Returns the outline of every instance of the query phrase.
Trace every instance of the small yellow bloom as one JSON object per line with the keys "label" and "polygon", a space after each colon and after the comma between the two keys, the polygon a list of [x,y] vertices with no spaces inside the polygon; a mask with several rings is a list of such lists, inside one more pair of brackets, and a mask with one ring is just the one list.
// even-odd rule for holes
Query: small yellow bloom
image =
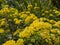
{"label": "small yellow bloom", "polygon": [[24,30],[25,31],[20,32],[19,37],[23,38],[26,37],[24,38],[29,38],[31,35],[32,30],[31,32],[27,26]]}
{"label": "small yellow bloom", "polygon": [[17,20],[16,19],[15,24],[20,24],[21,20]]}
{"label": "small yellow bloom", "polygon": [[22,39],[18,39],[16,43],[16,45],[24,45],[24,40]]}
{"label": "small yellow bloom", "polygon": [[27,4],[29,5],[27,6],[28,10],[31,10],[32,6],[31,4]]}
{"label": "small yellow bloom", "polygon": [[60,35],[60,30],[57,30],[58,35]]}
{"label": "small yellow bloom", "polygon": [[27,14],[31,13],[29,12],[31,11],[26,11]]}
{"label": "small yellow bloom", "polygon": [[0,29],[0,33],[4,33],[4,29]]}
{"label": "small yellow bloom", "polygon": [[21,29],[18,29],[13,33],[13,37],[14,36],[18,33],[19,33],[19,30]]}
{"label": "small yellow bloom", "polygon": [[39,10],[40,8],[36,6],[35,5],[34,10]]}
{"label": "small yellow bloom", "polygon": [[18,18],[14,18],[14,21],[18,20]]}
{"label": "small yellow bloom", "polygon": [[14,15],[14,17],[18,16],[18,12],[16,12],[12,15]]}
{"label": "small yellow bloom", "polygon": [[53,14],[50,14],[50,16],[53,16]]}
{"label": "small yellow bloom", "polygon": [[27,8],[32,8],[32,5],[30,4],[28,4]]}
{"label": "small yellow bloom", "polygon": [[60,13],[59,11],[55,11],[55,13]]}
{"label": "small yellow bloom", "polygon": [[1,26],[5,25],[5,21],[2,21],[1,24]]}
{"label": "small yellow bloom", "polygon": [[25,23],[29,23],[31,21],[31,17],[29,16],[25,19]]}
{"label": "small yellow bloom", "polygon": [[60,28],[60,21],[58,21],[53,25],[55,26],[59,28]]}
{"label": "small yellow bloom", "polygon": [[53,29],[49,31],[51,31],[51,33],[57,33],[57,30]]}
{"label": "small yellow bloom", "polygon": [[46,13],[42,13],[42,16],[46,15],[44,14]]}
{"label": "small yellow bloom", "polygon": [[49,20],[50,23],[55,23],[57,22],[53,20]]}
{"label": "small yellow bloom", "polygon": [[21,38],[25,38],[23,37],[28,38],[29,38],[31,34],[29,31],[24,30],[22,33],[21,31],[19,35]]}
{"label": "small yellow bloom", "polygon": [[6,41],[3,45],[15,45],[15,41],[13,40],[8,40],[10,41]]}
{"label": "small yellow bloom", "polygon": [[21,13],[20,18],[26,18],[27,16],[27,14],[22,14]]}
{"label": "small yellow bloom", "polygon": [[45,13],[49,13],[50,12],[46,10]]}

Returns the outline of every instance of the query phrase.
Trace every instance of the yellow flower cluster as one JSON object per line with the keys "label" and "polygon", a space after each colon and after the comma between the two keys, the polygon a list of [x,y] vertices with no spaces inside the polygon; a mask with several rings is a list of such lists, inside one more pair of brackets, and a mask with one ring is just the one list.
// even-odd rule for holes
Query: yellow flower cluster
{"label": "yellow flower cluster", "polygon": [[37,18],[34,14],[30,14],[30,16],[27,16],[25,20],[25,23],[29,23],[37,19]]}
{"label": "yellow flower cluster", "polygon": [[20,24],[21,20],[20,20],[16,18],[14,19],[15,23],[16,24]]}
{"label": "yellow flower cluster", "polygon": [[20,15],[20,17],[25,19],[28,15],[26,14],[23,13],[25,12],[22,12],[18,15]]}
{"label": "yellow flower cluster", "polygon": [[27,4],[29,5],[27,6],[28,10],[31,10],[32,6],[31,4]]}
{"label": "yellow flower cluster", "polygon": [[[28,38],[29,37],[33,34],[34,34],[34,31],[37,31],[43,29],[51,29],[52,28],[51,24],[50,24],[46,22],[39,22],[39,19],[36,20],[32,22],[34,23],[30,24],[30,26],[25,28],[24,31],[20,32],[19,36],[24,38],[24,37]],[[46,26],[46,24],[47,24],[47,25]],[[24,35],[24,36],[23,37],[23,35]]]}
{"label": "yellow flower cluster", "polygon": [[[34,6],[32,4],[28,4],[27,8],[28,9],[21,12],[20,13],[17,9],[13,8],[9,8],[9,6],[7,5],[3,8],[0,10],[0,35],[2,40],[3,38],[1,37],[5,37],[4,40],[4,42],[6,38],[6,42],[2,44],[5,45],[35,45],[35,44],[39,45],[41,43],[41,42],[45,44],[46,45],[44,42],[45,42],[49,45],[54,45],[56,43],[57,45],[60,41],[59,38],[60,40],[60,20],[59,22],[60,19],[59,14],[60,16],[60,11],[56,10],[58,9],[54,9],[48,10],[50,9],[43,9],[45,10],[42,9],[41,13],[40,11],[36,11],[40,9],[40,7],[36,6],[32,7]],[[33,9],[33,12],[30,11]],[[38,43],[40,43],[38,44],[36,43]],[[33,44],[30,44],[31,43]]]}
{"label": "yellow flower cluster", "polygon": [[4,45],[15,45],[15,41],[14,40],[10,40],[8,41],[3,44]]}
{"label": "yellow flower cluster", "polygon": [[14,8],[7,8],[10,6],[6,5],[5,6],[4,8],[0,10],[0,14],[2,17],[2,14],[4,18],[4,16],[11,17],[14,16],[12,17],[17,17],[18,15],[18,10]]}
{"label": "yellow flower cluster", "polygon": [[46,22],[42,22],[38,20],[36,20],[29,26],[33,27],[38,30],[41,29],[47,29],[50,28],[48,29],[52,28],[52,25]]}
{"label": "yellow flower cluster", "polygon": [[[33,23],[31,23],[29,27],[25,27],[25,29],[22,32],[19,33],[19,36],[20,38],[27,38],[28,39],[28,38],[31,38],[31,36],[34,36],[35,35],[36,31],[38,35],[40,35],[42,39],[44,39],[49,45],[53,45],[53,43],[51,41],[54,40],[55,43],[57,41],[59,42],[58,38],[59,39],[59,36],[58,35],[60,35],[59,31],[60,32],[60,30],[59,29],[52,29],[53,25],[52,25],[52,22],[54,25],[57,22],[53,20],[48,20],[48,19],[46,19],[48,22],[45,22],[43,21],[44,19],[42,18],[42,21],[41,18],[39,19],[34,20]],[[48,22],[50,22],[48,23]],[[55,40],[55,39],[57,39]]]}
{"label": "yellow flower cluster", "polygon": [[18,39],[17,42],[13,40],[9,40],[4,43],[3,45],[24,45],[24,43],[23,39]]}
{"label": "yellow flower cluster", "polygon": [[19,32],[20,29],[17,29],[13,34],[13,36],[16,36]]}
{"label": "yellow flower cluster", "polygon": [[0,33],[4,33],[4,29],[0,29]]}
{"label": "yellow flower cluster", "polygon": [[53,25],[57,27],[60,28],[60,21],[57,22]]}
{"label": "yellow flower cluster", "polygon": [[7,19],[4,18],[0,20],[0,27],[5,25],[6,24],[5,20]]}
{"label": "yellow flower cluster", "polygon": [[[32,31],[34,30],[33,27],[29,28],[30,27],[27,27],[23,30],[25,31],[20,32],[19,37],[24,38],[24,37],[28,38],[32,35],[31,34],[35,33]],[[24,35],[24,36],[23,37],[23,35]]]}
{"label": "yellow flower cluster", "polygon": [[40,8],[36,6],[35,5],[34,10],[39,10]]}
{"label": "yellow flower cluster", "polygon": [[24,40],[22,39],[18,39],[15,45],[24,45]]}

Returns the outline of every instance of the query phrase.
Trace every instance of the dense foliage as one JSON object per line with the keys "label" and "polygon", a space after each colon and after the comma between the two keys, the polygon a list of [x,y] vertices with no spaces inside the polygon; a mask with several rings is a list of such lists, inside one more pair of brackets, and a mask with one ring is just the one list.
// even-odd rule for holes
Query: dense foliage
{"label": "dense foliage", "polygon": [[0,0],[0,45],[60,45],[60,10],[58,6],[59,6],[59,0],[55,1],[57,0]]}

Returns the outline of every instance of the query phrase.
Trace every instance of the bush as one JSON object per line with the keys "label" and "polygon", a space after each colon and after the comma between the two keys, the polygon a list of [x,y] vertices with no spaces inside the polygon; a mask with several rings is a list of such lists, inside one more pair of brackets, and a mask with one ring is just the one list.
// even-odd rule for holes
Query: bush
{"label": "bush", "polygon": [[5,0],[1,1],[3,0],[0,1],[1,2],[0,15],[0,45],[59,45],[60,43],[60,11],[56,6],[55,8],[52,4],[52,1],[50,0],[49,1],[45,0],[7,0],[9,1]]}

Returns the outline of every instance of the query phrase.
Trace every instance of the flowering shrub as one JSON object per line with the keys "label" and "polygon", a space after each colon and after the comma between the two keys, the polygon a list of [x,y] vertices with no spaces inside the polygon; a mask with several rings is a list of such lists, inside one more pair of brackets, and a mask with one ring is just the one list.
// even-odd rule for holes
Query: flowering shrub
{"label": "flowering shrub", "polygon": [[[5,2],[5,4],[3,4],[4,0],[3,1],[1,0],[3,6],[1,6],[0,13],[0,45],[59,45],[60,43],[60,13],[59,9],[51,5],[51,0],[47,1],[47,0],[46,1],[42,0],[43,1],[39,0],[36,1],[32,0],[34,1],[30,0],[32,1],[25,0],[25,2],[21,2],[17,1],[17,3],[15,2],[16,0],[14,1],[15,3],[16,4],[18,4],[22,3],[21,7],[24,7],[20,9],[17,8],[18,6],[18,5],[17,6],[16,8],[16,6],[17,5],[14,6],[13,7],[9,5],[8,1],[9,2],[8,0],[7,2],[7,6]],[[27,5],[24,4],[27,3]],[[46,5],[47,4],[49,5]]]}

